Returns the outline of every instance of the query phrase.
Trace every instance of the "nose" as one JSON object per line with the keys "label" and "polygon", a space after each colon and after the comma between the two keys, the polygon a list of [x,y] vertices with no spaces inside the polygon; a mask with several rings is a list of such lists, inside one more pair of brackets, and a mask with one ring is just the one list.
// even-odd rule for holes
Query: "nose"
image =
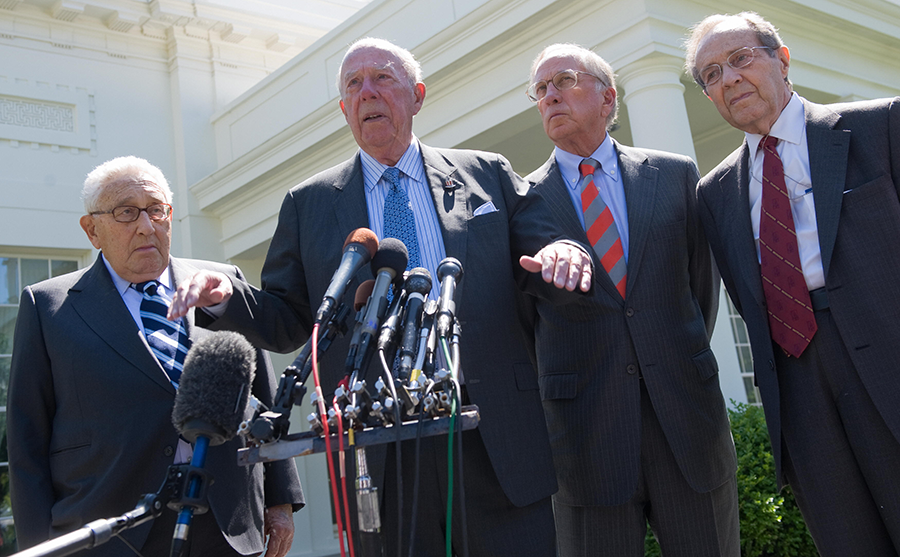
{"label": "nose", "polygon": [[148,211],[141,211],[136,222],[136,226],[137,232],[142,234],[149,235],[153,234],[155,232],[155,228],[152,220],[147,212]]}
{"label": "nose", "polygon": [[377,96],[377,90],[375,86],[374,82],[370,77],[366,76],[363,80],[361,88],[360,93],[363,98],[372,98]]}
{"label": "nose", "polygon": [[552,81],[548,81],[547,84],[545,95],[541,101],[550,104],[554,104],[560,101],[560,93],[558,88],[554,85]]}
{"label": "nose", "polygon": [[735,69],[728,64],[724,64],[722,71],[722,76],[721,80],[724,85],[730,85],[738,82],[742,80],[742,76],[739,70]]}

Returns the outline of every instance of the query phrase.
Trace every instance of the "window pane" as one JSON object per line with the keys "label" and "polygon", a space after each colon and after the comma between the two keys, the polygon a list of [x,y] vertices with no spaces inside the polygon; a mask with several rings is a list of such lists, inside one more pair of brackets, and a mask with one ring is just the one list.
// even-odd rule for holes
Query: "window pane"
{"label": "window pane", "polygon": [[51,276],[56,277],[74,271],[78,269],[78,265],[76,261],[56,260],[51,260]]}
{"label": "window pane", "polygon": [[736,342],[742,344],[746,344],[749,342],[745,323],[739,315],[732,317],[733,328],[735,336]]}
{"label": "window pane", "polygon": [[18,304],[18,295],[20,291],[18,284],[18,258],[4,258],[0,257],[0,304]]}
{"label": "window pane", "polygon": [[49,278],[49,265],[47,259],[23,259],[20,259],[23,287],[28,286]]}
{"label": "window pane", "polygon": [[[6,405],[11,360],[11,356],[0,356],[0,400],[2,400],[2,405]],[[5,419],[5,412],[0,412],[0,418]],[[2,431],[4,440],[5,438],[5,425]],[[5,457],[0,458],[0,462],[6,461]]]}
{"label": "window pane", "polygon": [[740,366],[743,373],[753,373],[753,367],[752,356],[750,348],[748,345],[738,347],[739,357]]}
{"label": "window pane", "polygon": [[743,379],[748,402],[750,404],[758,404],[758,402],[756,394],[756,390],[753,384],[753,377],[744,377]]}
{"label": "window pane", "polygon": [[7,355],[11,354],[13,342],[13,336],[17,313],[17,307],[10,307],[0,307],[0,355]]}

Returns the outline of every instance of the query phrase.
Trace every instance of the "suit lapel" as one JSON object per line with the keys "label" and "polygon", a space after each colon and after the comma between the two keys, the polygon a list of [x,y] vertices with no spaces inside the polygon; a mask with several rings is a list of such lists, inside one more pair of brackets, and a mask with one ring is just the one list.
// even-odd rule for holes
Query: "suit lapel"
{"label": "suit lapel", "polygon": [[[442,234],[446,254],[457,258],[466,269],[466,258],[467,236],[469,186],[459,179],[455,165],[434,149],[420,143],[427,183],[431,193]],[[457,286],[458,290],[464,287],[465,280]]]}
{"label": "suit lapel", "polygon": [[629,252],[627,265],[626,298],[631,291],[639,270],[644,250],[651,227],[658,180],[659,170],[647,164],[647,157],[639,151],[626,147],[614,142],[618,155],[618,162],[625,195],[628,219]]}
{"label": "suit lapel", "polygon": [[839,115],[824,107],[804,102],[807,126],[807,138],[813,196],[824,275],[827,278],[836,238],[846,177],[850,137],[849,130],[834,129],[840,119]]}
{"label": "suit lapel", "polygon": [[353,231],[361,227],[369,227],[367,207],[361,161],[358,153],[353,159],[345,163],[333,185],[334,186],[333,207],[335,218],[338,224],[340,236],[344,239]]}
{"label": "suit lapel", "polygon": [[743,275],[757,304],[761,306],[765,303],[759,264],[750,215],[749,189],[750,175],[749,148],[745,140],[743,145],[736,157],[735,164],[720,178],[718,186],[721,190],[722,205],[728,208],[726,221],[729,232],[726,237],[735,239],[726,243],[728,250],[734,250],[733,257],[737,260],[736,269],[751,269],[755,271]]}
{"label": "suit lapel", "polygon": [[71,289],[69,298],[74,309],[84,321],[87,326],[114,350],[150,379],[174,395],[174,388],[167,380],[162,368],[150,352],[149,348],[117,290],[101,258],[99,256],[94,264]]}

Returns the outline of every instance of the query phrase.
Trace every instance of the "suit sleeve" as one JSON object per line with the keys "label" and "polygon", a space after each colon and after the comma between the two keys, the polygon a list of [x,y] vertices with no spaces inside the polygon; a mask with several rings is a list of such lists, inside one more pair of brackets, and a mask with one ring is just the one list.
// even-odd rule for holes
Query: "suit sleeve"
{"label": "suit sleeve", "polygon": [[720,277],[717,270],[713,264],[713,259],[711,249],[707,239],[706,231],[701,224],[698,212],[697,188],[700,178],[696,164],[691,161],[686,171],[685,188],[688,204],[687,227],[688,235],[690,287],[698,302],[705,321],[708,338],[712,336],[718,309]]}
{"label": "suit sleeve", "polygon": [[[264,482],[264,504],[266,508],[284,504],[291,504],[294,513],[306,505],[294,459],[283,460],[264,464],[265,477]],[[272,408],[277,386],[276,375],[268,353],[261,349],[257,349],[257,367],[252,391],[255,396],[268,407]],[[241,284],[248,285],[242,272],[238,267],[234,267],[234,273],[236,278]]]}
{"label": "suit sleeve", "polygon": [[313,318],[310,307],[305,272],[299,243],[301,230],[293,192],[289,192],[284,199],[279,215],[277,228],[272,239],[262,272],[262,291],[243,280],[233,281],[234,293],[223,316],[214,321],[197,322],[212,329],[232,330],[244,334],[254,346],[279,353],[287,353],[296,349],[306,341],[312,329]]}
{"label": "suit sleeve", "polygon": [[47,539],[50,535],[51,511],[55,498],[53,491],[49,458],[52,427],[55,411],[55,399],[50,359],[47,351],[32,290],[28,287],[22,292],[14,337],[7,404],[7,436],[9,459],[10,493],[15,520],[19,549],[30,547]]}
{"label": "suit sleeve", "polygon": [[889,134],[891,165],[891,174],[894,185],[898,192],[898,197],[900,197],[900,97],[895,97],[891,103],[889,109]]}

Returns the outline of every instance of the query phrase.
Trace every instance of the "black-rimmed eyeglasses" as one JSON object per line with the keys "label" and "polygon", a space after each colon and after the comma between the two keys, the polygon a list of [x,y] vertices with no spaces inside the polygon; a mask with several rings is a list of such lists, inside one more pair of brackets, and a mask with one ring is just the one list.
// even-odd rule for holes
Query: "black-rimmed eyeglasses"
{"label": "black-rimmed eyeglasses", "polygon": [[141,212],[146,212],[149,218],[153,221],[160,221],[169,218],[172,212],[171,205],[164,203],[157,203],[144,208],[132,206],[120,206],[108,211],[98,211],[90,213],[92,215],[111,214],[116,221],[122,223],[128,223],[136,221],[139,217]]}
{"label": "black-rimmed eyeglasses", "polygon": [[[766,46],[758,46],[754,47],[743,47],[731,53],[725,61],[732,69],[740,69],[749,66],[755,58],[757,49],[774,50],[770,47]],[[719,81],[721,79],[723,72],[722,66],[718,64],[710,64],[701,70],[699,74],[700,85],[705,89]]]}

